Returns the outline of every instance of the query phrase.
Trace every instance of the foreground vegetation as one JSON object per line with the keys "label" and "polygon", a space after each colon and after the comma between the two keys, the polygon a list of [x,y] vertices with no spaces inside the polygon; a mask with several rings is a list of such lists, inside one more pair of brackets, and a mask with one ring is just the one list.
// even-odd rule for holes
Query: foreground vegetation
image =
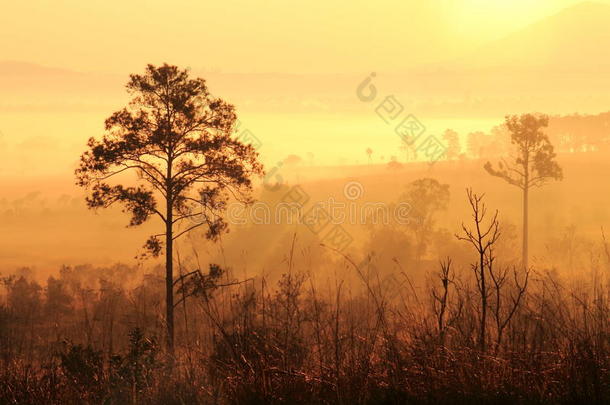
{"label": "foreground vegetation", "polygon": [[356,264],[348,256],[336,263],[355,276],[357,283],[337,278],[327,283],[317,281],[314,274],[296,270],[289,261],[284,275],[273,285],[262,278],[238,281],[217,265],[195,278],[181,279],[176,309],[177,343],[175,358],[165,352],[162,314],[164,285],[162,268],[135,284],[124,281],[137,270],[122,265],[108,269],[64,268],[58,278],[50,277],[44,288],[24,275],[4,278],[6,299],[0,310],[0,329],[2,368],[0,379],[0,403],[38,404],[93,403],[125,404],[264,403],[608,403],[610,396],[610,294],[607,257],[579,279],[564,279],[551,271],[498,271],[484,267],[491,281],[487,294],[486,335],[481,343],[481,289],[472,269],[456,269],[448,259],[418,287],[404,275],[389,278],[367,258]]}

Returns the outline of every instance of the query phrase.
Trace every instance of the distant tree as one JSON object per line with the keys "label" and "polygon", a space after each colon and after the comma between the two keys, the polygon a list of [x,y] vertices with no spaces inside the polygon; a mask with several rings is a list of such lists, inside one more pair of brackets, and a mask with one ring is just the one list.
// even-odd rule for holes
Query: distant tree
{"label": "distant tree", "polygon": [[313,166],[314,162],[314,158],[315,156],[313,152],[307,152],[307,156],[308,162],[310,166]]}
{"label": "distant tree", "polygon": [[300,172],[299,167],[303,164],[303,159],[299,156],[294,154],[290,154],[284,159],[282,163],[283,163],[282,167],[288,168],[294,174],[296,183],[300,183]]}
{"label": "distant tree", "polygon": [[10,280],[5,283],[8,289],[7,300],[9,305],[21,319],[28,319],[35,314],[38,314],[41,306],[41,300],[40,293],[42,289],[40,285],[35,281],[28,281],[23,275],[15,280]]}
{"label": "distant tree", "polygon": [[502,159],[495,169],[489,161],[484,165],[485,170],[492,175],[503,179],[508,183],[521,189],[523,193],[523,230],[522,265],[527,268],[528,262],[528,201],[530,188],[543,186],[548,180],[561,180],[563,176],[562,169],[555,160],[556,155],[547,135],[542,132],[542,128],[548,127],[548,116],[542,115],[524,114],[519,116],[507,116],[505,122],[507,127],[510,132],[511,140],[514,150],[508,161]]}
{"label": "distant tree", "polygon": [[497,125],[491,128],[490,133],[490,142],[485,145],[484,153],[488,156],[501,156],[509,152],[511,145],[510,132],[504,123],[500,124],[502,125]]}
{"label": "distant tree", "polygon": [[283,161],[283,163],[289,166],[293,166],[298,165],[302,163],[302,159],[300,156],[293,154],[289,154]]}
{"label": "distant tree", "polygon": [[471,157],[477,159],[483,156],[483,153],[488,136],[484,132],[480,131],[476,131],[468,134],[467,139],[467,150]]}
{"label": "distant tree", "polygon": [[547,132],[550,139],[554,142],[557,149],[566,152],[583,152],[599,150],[607,150],[610,145],[610,134],[608,130],[610,126],[610,112],[606,112],[595,115],[582,115],[577,113],[572,115],[550,117]]}
{"label": "distant tree", "polygon": [[72,297],[68,292],[64,281],[50,276],[47,281],[46,296],[46,300],[45,304],[46,314],[48,317],[62,315],[69,313],[71,309]]}
{"label": "distant tree", "polygon": [[[230,194],[245,203],[250,202],[251,176],[263,174],[263,170],[254,148],[232,137],[236,119],[234,107],[209,93],[205,79],[190,79],[187,70],[165,64],[159,67],[148,65],[144,75],[131,75],[126,87],[132,98],[127,107],[111,115],[105,122],[106,134],[99,140],[91,138],[76,170],[77,184],[88,189],[90,193],[86,199],[89,208],[106,208],[118,202],[131,216],[129,226],[138,226],[156,214],[163,224],[164,233],[152,236],[146,241],[145,248],[154,255],[159,255],[165,246],[167,343],[171,352],[174,343],[173,258],[173,245],[175,240],[189,231],[202,226],[207,227],[206,238],[214,239],[227,228],[222,214]],[[138,175],[131,186],[107,183],[110,179],[125,180],[125,171]]]}
{"label": "distant tree", "polygon": [[409,184],[405,193],[401,196],[401,200],[409,203],[412,207],[412,214],[414,218],[414,224],[416,244],[416,260],[419,264],[421,257],[425,252],[434,227],[435,216],[438,212],[446,209],[450,199],[449,184],[442,184],[433,178],[423,178],[414,181]]}
{"label": "distant tree", "polygon": [[442,136],[445,141],[447,148],[446,155],[448,160],[457,159],[461,151],[461,147],[459,138],[459,134],[457,132],[450,129],[447,129]]}
{"label": "distant tree", "polygon": [[387,168],[391,170],[398,170],[402,168],[404,166],[394,158],[387,163]]}
{"label": "distant tree", "polygon": [[413,145],[410,145],[403,141],[402,140],[399,148],[405,155],[405,161],[407,162],[412,161],[416,161],[418,157],[418,153],[416,149]]}
{"label": "distant tree", "polygon": [[401,151],[405,153],[405,161],[409,162],[409,149],[408,145],[404,142],[401,142],[399,148]]}
{"label": "distant tree", "polygon": [[371,164],[373,151],[369,146],[366,150],[366,153],[368,157],[368,161],[370,165]]}

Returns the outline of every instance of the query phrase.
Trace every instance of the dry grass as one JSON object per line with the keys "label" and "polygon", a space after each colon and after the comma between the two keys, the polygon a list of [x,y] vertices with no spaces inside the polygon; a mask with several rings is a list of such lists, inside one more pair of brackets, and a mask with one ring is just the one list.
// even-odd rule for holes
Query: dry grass
{"label": "dry grass", "polygon": [[[503,332],[503,339],[497,344],[498,327],[492,316],[487,319],[486,346],[480,346],[480,292],[470,270],[448,273],[445,262],[438,276],[431,278],[423,296],[407,287],[393,288],[348,260],[343,263],[361,277],[359,285],[349,285],[337,279],[332,285],[318,285],[306,274],[289,270],[275,286],[268,286],[262,278],[189,297],[179,307],[178,351],[175,359],[169,359],[162,348],[163,324],[158,317],[163,285],[152,276],[133,290],[106,281],[93,290],[80,285],[69,271],[43,288],[25,279],[5,280],[7,295],[1,310],[2,373],[0,387],[0,403],[38,404],[45,403],[179,403],[438,403],[608,403],[610,396],[610,289],[606,278],[596,275],[594,279],[567,282],[550,273],[534,273],[527,290]],[[443,320],[439,322],[439,302],[443,301]],[[505,293],[510,297],[512,287],[507,283]],[[490,299],[490,312],[495,312],[494,300]]]}

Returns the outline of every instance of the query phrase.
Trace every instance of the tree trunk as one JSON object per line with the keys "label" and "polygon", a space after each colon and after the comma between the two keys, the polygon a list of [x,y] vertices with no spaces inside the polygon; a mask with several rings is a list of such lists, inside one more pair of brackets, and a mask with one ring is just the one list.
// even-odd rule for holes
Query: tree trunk
{"label": "tree trunk", "polygon": [[167,333],[167,343],[170,354],[173,354],[174,344],[174,315],[173,292],[173,230],[172,223],[173,219],[171,198],[167,198],[166,228],[166,311]]}
{"label": "tree trunk", "polygon": [[523,190],[523,233],[522,262],[523,266],[526,270],[528,267],[528,195],[529,189],[526,185]]}
{"label": "tree trunk", "polygon": [[[486,329],[487,307],[487,291],[485,275],[484,253],[480,253],[480,264],[479,262],[480,270],[481,298],[481,314],[480,333],[479,340],[480,350],[485,353],[486,339]],[[481,240],[478,242],[481,244]]]}

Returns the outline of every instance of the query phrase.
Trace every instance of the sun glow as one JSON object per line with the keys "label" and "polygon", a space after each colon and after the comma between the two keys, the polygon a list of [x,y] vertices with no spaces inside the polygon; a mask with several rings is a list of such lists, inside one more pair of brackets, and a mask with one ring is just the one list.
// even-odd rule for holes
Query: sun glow
{"label": "sun glow", "polygon": [[526,0],[441,0],[445,11],[448,24],[461,41],[465,39],[483,42],[490,39],[499,38],[539,19],[544,18],[558,12],[564,8],[578,3],[578,1],[570,0],[540,0],[536,1]]}

